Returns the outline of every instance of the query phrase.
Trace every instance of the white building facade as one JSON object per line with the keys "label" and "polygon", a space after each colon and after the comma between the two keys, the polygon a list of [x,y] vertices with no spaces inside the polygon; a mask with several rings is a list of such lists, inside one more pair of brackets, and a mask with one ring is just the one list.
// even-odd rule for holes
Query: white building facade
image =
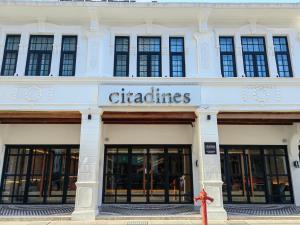
{"label": "white building facade", "polygon": [[0,169],[1,178],[0,195],[0,204],[75,204],[74,219],[93,219],[97,216],[99,207],[104,204],[193,204],[193,199],[203,188],[216,200],[208,207],[210,217],[217,219],[227,219],[223,205],[227,203],[260,204],[291,204],[300,205],[300,171],[299,167],[300,125],[300,56],[299,20],[300,4],[247,3],[243,4],[223,3],[191,3],[68,1],[16,1],[0,1]]}

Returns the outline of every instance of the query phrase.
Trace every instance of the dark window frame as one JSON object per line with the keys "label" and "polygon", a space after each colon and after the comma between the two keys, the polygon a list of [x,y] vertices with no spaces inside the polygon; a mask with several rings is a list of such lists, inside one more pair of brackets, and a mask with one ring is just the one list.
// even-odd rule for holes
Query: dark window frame
{"label": "dark window frame", "polygon": [[[152,55],[158,55],[159,57],[159,74],[157,77],[162,77],[162,41],[160,36],[138,36],[137,39],[137,77],[155,77],[157,76],[151,76],[151,59],[150,59]],[[158,52],[148,52],[144,51],[144,52],[139,51],[139,40],[143,38],[158,38],[160,42],[160,51]],[[140,76],[139,66],[140,62],[140,55],[146,55],[147,57],[147,76]]]}
{"label": "dark window frame", "polygon": [[[274,194],[269,195],[268,190],[267,178],[271,177],[285,177],[288,179],[290,191],[290,195],[285,195],[291,198],[290,202],[281,202],[280,204],[294,204],[294,195],[293,184],[291,174],[290,161],[288,155],[288,149],[287,145],[220,145],[220,154],[223,154],[225,166],[224,164],[224,178],[227,180],[223,182],[227,184],[227,193],[223,194],[224,196],[228,197],[228,201],[224,201],[225,203],[232,204],[278,204],[278,202],[274,202],[273,198]],[[251,190],[249,188],[248,180],[246,177],[246,184],[248,187],[246,191],[247,195],[247,202],[240,202],[232,201],[231,185],[229,168],[228,151],[228,150],[232,149],[240,149],[243,153],[243,160],[246,159],[245,155],[245,151],[251,149],[255,149],[260,151],[263,161],[264,168],[265,190],[265,197],[266,203],[256,202],[252,202],[250,199],[250,194]],[[286,165],[287,173],[283,174],[278,173],[278,170],[276,160],[275,161],[275,165],[276,173],[274,174],[266,171],[266,166],[268,165],[264,162],[271,157],[284,157]],[[267,154],[263,151],[268,149],[272,151],[272,154]],[[284,153],[278,153],[275,151],[279,149],[284,150]],[[249,165],[246,163],[244,163],[244,167],[247,167]],[[245,175],[249,177],[249,174]],[[223,173],[222,176],[223,178]],[[239,195],[234,195],[237,196]]]}
{"label": "dark window frame", "polygon": [[[265,36],[241,36],[241,43],[242,47],[243,61],[245,77],[253,77],[258,78],[256,77],[262,78],[271,76],[269,74],[268,58],[267,56],[266,43]],[[242,39],[244,38],[262,38],[264,46],[264,52],[246,52],[243,50],[243,46]],[[263,55],[265,60],[266,74],[266,76],[259,76],[258,74],[258,70],[257,66],[256,57],[258,55]],[[254,58],[253,59],[254,75],[252,76],[247,76],[246,71],[245,57],[246,55],[250,55]]]}
{"label": "dark window frame", "polygon": [[[69,167],[72,154],[71,149],[79,149],[79,145],[67,144],[61,145],[6,145],[5,148],[4,161],[2,169],[2,173],[0,189],[0,204],[28,204],[32,205],[47,204],[71,204],[67,198],[75,198],[75,195],[70,195],[68,192],[68,185],[70,182],[70,176],[74,175],[69,171],[72,169],[67,167],[68,165]],[[49,153],[51,149],[56,149],[54,148],[62,149],[66,150],[67,157],[65,161],[66,163],[66,167],[64,175],[63,190],[63,194],[59,195],[50,195],[46,194],[46,188],[43,192],[44,196],[41,202],[32,202],[28,203],[28,197],[39,197],[36,195],[29,195],[28,191],[30,184],[30,179],[33,174],[30,173],[32,162],[34,165],[33,159],[36,154],[33,151],[33,149],[41,148]],[[24,190],[24,195],[18,195],[14,194],[10,195],[3,195],[3,190],[6,178],[9,177],[14,177],[14,180],[16,180],[16,177],[20,175],[26,179]],[[9,156],[17,156],[17,161],[21,158],[18,156],[27,156],[28,158],[27,170],[23,173],[16,173],[18,167],[15,168],[15,173],[10,174],[6,174],[6,169],[8,168],[9,160]],[[61,197],[61,202],[55,202],[47,201],[49,196],[56,197]],[[20,154],[20,150],[25,148],[29,148],[29,152]],[[14,202],[15,197],[22,197],[22,202]],[[47,162],[45,168],[49,169],[49,171],[45,173],[48,177],[50,169],[49,166],[49,162]],[[10,198],[10,202],[3,202],[3,197]],[[18,153],[11,153],[10,150],[13,149],[18,149]],[[49,183],[46,183],[44,187],[47,187]],[[13,189],[15,189],[15,183]],[[37,155],[42,155],[41,153]]]}
{"label": "dark window frame", "polygon": [[[275,51],[275,45],[274,48],[275,58],[277,71],[278,75],[278,77],[284,77],[288,78],[289,77],[293,77],[293,72],[291,63],[291,59],[290,55],[288,39],[287,36],[280,36],[276,35],[278,36],[273,36],[273,46],[274,44],[274,39],[277,38],[284,38],[286,42],[286,45],[287,51]],[[279,71],[278,59],[278,55],[285,55],[287,56],[289,72],[289,76],[280,76]]]}
{"label": "dark window frame", "polygon": [[[219,45],[220,47],[220,42],[221,38],[228,38],[232,39],[232,47],[233,51],[229,52],[222,52],[221,50],[221,46],[220,49],[220,59],[221,69],[222,77],[228,78],[229,77],[237,77],[237,69],[236,64],[235,47],[234,36],[219,36]],[[233,76],[225,76],[224,73],[224,67],[223,56],[225,56],[226,55],[230,55],[232,56],[233,66]]]}
{"label": "dark window frame", "polygon": [[[62,38],[61,46],[60,63],[59,76],[75,76],[76,70],[77,52],[78,40],[78,36],[76,35],[63,35]],[[63,67],[64,63],[63,58],[64,54],[73,54],[74,58],[72,71],[72,75],[63,75]],[[67,51],[63,50],[64,39],[68,39],[66,38],[75,38],[75,46],[76,46],[74,51]]]}
{"label": "dark window frame", "polygon": [[[5,46],[3,56],[1,70],[1,76],[14,76],[14,75],[16,72],[18,60],[19,51],[19,47],[18,46],[18,50],[7,50],[8,40],[10,37],[14,38],[18,38],[19,36],[19,44],[20,46],[21,36],[20,34],[7,34],[6,37]],[[14,70],[14,74],[10,75],[4,75],[5,69],[5,65],[6,65],[5,63],[7,56],[10,53],[15,53],[16,55],[16,61],[14,67],[15,67]]]}
{"label": "dark window frame", "polygon": [[[179,204],[192,204],[192,198],[191,201],[182,201],[180,197],[177,203],[175,203],[169,200],[169,198],[175,195],[168,193],[169,187],[169,178],[173,175],[177,175],[175,174],[170,174],[168,170],[169,159],[171,155],[175,155],[179,157],[181,156],[185,156],[189,157],[190,164],[188,170],[189,168],[189,173],[184,173],[184,175],[189,176],[191,180],[190,194],[185,194],[183,195],[179,194],[179,196],[188,196],[193,197],[194,189],[193,171],[192,150],[192,145],[177,145],[173,144],[159,145],[130,145],[122,144],[120,145],[105,145],[105,147],[103,177],[102,204],[131,204],[131,196],[141,196],[139,195],[131,195],[131,182],[132,176],[129,176],[129,180],[127,184],[127,195],[117,195],[117,189],[115,190],[113,195],[107,194],[105,193],[106,187],[106,177],[118,176],[118,173],[108,173],[106,170],[107,163],[107,159],[108,155],[112,155],[112,154],[113,153],[108,154],[108,150],[112,148],[117,148],[116,152],[113,155],[128,155],[128,164],[132,159],[132,155],[144,155],[144,153],[133,153],[131,149],[143,149],[148,151],[145,153],[149,158],[149,150],[152,148],[159,148],[163,149],[164,153],[156,153],[159,155],[164,156],[166,165],[165,176],[165,195],[155,195],[158,196],[165,196],[165,202],[157,202],[149,200],[150,195],[147,190],[147,194],[146,202],[134,202],[134,204],[166,204],[170,203]],[[177,149],[187,148],[189,153],[168,153],[167,148],[179,148]],[[117,196],[127,197],[127,202],[117,202]],[[119,153],[118,148],[127,148],[129,153]],[[105,197],[114,197],[114,202],[109,201],[105,201]],[[128,166],[129,173],[131,173],[131,165]],[[149,161],[146,166],[149,168]],[[145,186],[149,189],[149,184]],[[180,162],[182,168],[182,162]]]}
{"label": "dark window frame", "polygon": [[[54,43],[54,35],[30,35],[28,49],[27,58],[26,63],[25,76],[49,76],[51,71],[51,67],[53,52],[53,46],[51,51],[49,50],[30,50],[30,46],[32,38],[37,37],[43,37],[48,38],[52,37],[53,39],[53,45]],[[28,75],[29,68],[30,56],[31,54],[35,54],[36,52],[38,55],[37,70],[36,68],[37,74],[35,75]],[[44,54],[48,54],[50,55],[49,68],[49,74],[47,75],[41,75],[41,60],[42,62],[41,56]]]}
{"label": "dark window frame", "polygon": [[[129,77],[129,70],[130,54],[130,36],[115,36],[114,53],[114,68],[113,73],[115,77]],[[126,76],[117,76],[116,73],[117,67],[117,56],[119,56],[120,55],[125,55],[127,56],[126,69]],[[117,51],[117,39],[120,38],[128,39],[128,50],[127,52],[123,51]]]}
{"label": "dark window frame", "polygon": [[[170,77],[184,77],[186,76],[185,55],[185,41],[184,37],[169,37],[169,55],[170,71]],[[173,61],[172,57],[177,55],[180,56],[182,56],[182,76],[174,76],[173,73]],[[182,41],[183,51],[181,52],[172,52],[171,49],[171,39],[181,39]]]}

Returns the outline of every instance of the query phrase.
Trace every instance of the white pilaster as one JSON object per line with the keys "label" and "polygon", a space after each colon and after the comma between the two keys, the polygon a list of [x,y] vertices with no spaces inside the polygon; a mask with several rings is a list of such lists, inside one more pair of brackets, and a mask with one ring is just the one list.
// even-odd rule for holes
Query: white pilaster
{"label": "white pilaster", "polygon": [[292,130],[293,128],[289,142],[288,152],[290,165],[292,185],[293,185],[294,201],[296,206],[300,206],[300,191],[299,193],[300,187],[300,179],[299,181],[300,173],[300,168],[295,168],[293,164],[294,161],[299,161],[299,156],[300,136],[300,124],[294,124]]}
{"label": "white pilaster", "polygon": [[100,75],[100,71],[101,65],[100,67],[101,60],[103,61],[100,56],[101,54],[100,50],[102,34],[98,31],[92,31],[87,33],[87,59],[86,76],[98,76]]}
{"label": "white pilaster", "polygon": [[3,59],[3,55],[5,46],[5,35],[2,29],[0,27],[0,69],[1,71]]}
{"label": "white pilaster", "polygon": [[[5,153],[5,141],[4,141],[6,133],[8,126],[9,125],[1,124],[0,125],[0,178],[1,178],[3,166]],[[0,181],[1,182],[1,179]],[[1,183],[0,184],[1,186]]]}
{"label": "white pilaster", "polygon": [[169,36],[167,35],[162,35],[162,77],[170,77],[170,73],[169,58]]}
{"label": "white pilaster", "polygon": [[[218,129],[217,120],[217,112],[213,111],[201,111],[199,108],[196,112],[197,116],[196,126],[197,126],[198,133],[196,136],[198,140],[199,150],[199,158],[200,180],[200,187],[204,187],[209,196],[214,197],[214,202],[208,205],[208,218],[218,220],[227,220],[227,214],[223,206],[222,185],[220,160],[219,143]],[[206,142],[211,142],[216,143],[216,147],[217,151],[216,154],[205,154],[204,146]]]}
{"label": "white pilaster", "polygon": [[29,33],[25,32],[24,31],[21,35],[20,43],[19,48],[17,64],[16,69],[16,74],[18,74],[18,76],[23,76],[25,75],[25,71],[26,67],[27,56],[29,41],[29,37],[30,37]]}
{"label": "white pilaster", "polygon": [[137,35],[135,34],[131,34],[130,37],[130,41],[129,58],[129,77],[136,77],[137,75],[137,42]]}
{"label": "white pilaster", "polygon": [[59,33],[55,33],[54,35],[53,50],[51,64],[50,75],[55,76],[59,76],[60,62],[60,55],[61,49],[62,35]]}
{"label": "white pilaster", "polygon": [[269,73],[269,76],[272,77],[277,77],[278,75],[277,66],[275,56],[275,52],[274,48],[273,37],[271,33],[269,33],[266,38],[266,49]]}
{"label": "white pilaster", "polygon": [[235,35],[234,40],[236,57],[236,65],[237,73],[237,77],[244,77],[245,75],[244,68],[243,55],[241,41],[241,36],[239,35]]}
{"label": "white pilaster", "polygon": [[81,131],[80,140],[79,164],[78,175],[78,179],[76,183],[77,188],[76,193],[75,210],[72,215],[72,220],[94,220],[98,214],[99,198],[100,156],[101,149],[102,131],[102,125],[101,118],[102,110],[90,110],[82,113]]}

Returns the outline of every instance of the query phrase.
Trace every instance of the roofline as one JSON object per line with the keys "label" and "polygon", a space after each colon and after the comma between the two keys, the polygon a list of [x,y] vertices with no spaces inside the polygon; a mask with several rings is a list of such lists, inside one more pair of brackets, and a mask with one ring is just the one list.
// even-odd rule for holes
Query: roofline
{"label": "roofline", "polygon": [[291,9],[300,8],[300,3],[274,3],[260,2],[250,3],[252,2],[244,3],[232,3],[203,2],[199,3],[195,2],[84,2],[62,1],[40,0],[28,0],[24,1],[14,0],[0,0],[0,6],[30,6],[34,7],[43,6],[57,7],[55,6],[72,7],[109,7],[107,8],[116,7],[122,7],[127,8],[132,7],[136,7],[145,8],[143,7],[152,8],[176,8],[180,7],[189,8],[216,8],[214,9],[223,8],[233,9],[238,8],[262,8],[287,9]]}

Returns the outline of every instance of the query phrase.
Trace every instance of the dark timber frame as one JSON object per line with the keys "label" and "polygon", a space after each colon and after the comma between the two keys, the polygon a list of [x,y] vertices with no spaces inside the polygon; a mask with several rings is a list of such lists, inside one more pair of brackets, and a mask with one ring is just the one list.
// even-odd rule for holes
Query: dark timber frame
{"label": "dark timber frame", "polygon": [[[270,204],[274,203],[273,198],[275,196],[268,194],[268,185],[267,181],[268,177],[275,177],[286,176],[288,179],[289,184],[290,192],[291,202],[282,202],[279,204],[290,204],[294,203],[294,197],[292,183],[290,168],[287,149],[287,145],[220,145],[220,149],[223,149],[224,153],[224,164],[225,162],[224,168],[225,178],[227,182],[224,182],[224,184],[227,183],[227,191],[226,196],[228,197],[228,201],[225,201],[225,203],[235,204],[235,203],[239,204],[244,203],[249,204],[247,203],[256,204]],[[246,173],[246,180],[245,178],[247,189],[246,187],[247,202],[236,202],[232,200],[231,187],[231,179],[229,170],[228,165],[229,161],[228,154],[228,150],[233,149],[238,149],[242,150],[243,154],[243,161],[247,159],[245,151],[252,148],[258,149],[263,160],[263,166],[266,165],[265,160],[271,158],[269,157],[274,157],[278,156],[285,157],[285,161],[287,169],[287,174],[278,174],[277,162],[275,161],[276,174],[268,173],[267,174],[265,166],[264,167],[264,176],[265,194],[264,194],[266,202],[262,203],[251,202],[250,197],[251,189],[250,191],[249,181],[248,167],[247,169],[248,162],[245,163]],[[264,154],[263,150],[267,148],[273,148],[273,154],[269,155]],[[276,149],[284,149],[284,154],[275,154]]]}
{"label": "dark timber frame", "polygon": [[[79,149],[79,145],[6,145],[4,160],[2,172],[0,191],[0,203],[3,204],[60,204],[71,203],[67,201],[67,197],[75,197],[75,195],[67,195],[68,184],[69,180],[70,172],[70,168],[69,168],[71,156],[71,149]],[[33,149],[40,148],[49,150],[55,148],[62,149],[62,148],[66,149],[67,153],[66,163],[65,170],[63,188],[63,195],[55,196],[53,197],[61,197],[61,202],[47,202],[48,195],[46,194],[43,196],[43,201],[39,203],[27,203],[28,198],[29,180],[31,176],[30,171],[31,166],[27,167],[25,188],[23,196],[17,195],[7,195],[3,196],[4,181],[7,176],[14,176],[16,180],[17,172],[12,175],[5,175],[9,162],[9,150],[13,148],[19,149],[26,148],[30,149],[28,156],[28,165],[32,165],[33,153]],[[3,202],[3,197],[11,197],[11,203],[7,203]],[[13,202],[14,197],[21,197],[23,198],[22,202]],[[49,162],[47,162],[46,168],[49,169]],[[49,171],[47,171],[45,176],[49,176]],[[46,187],[49,185],[46,180]],[[46,190],[42,192],[46,193]],[[26,155],[24,153],[21,155]],[[15,171],[18,169],[16,167]],[[18,158],[17,160],[19,160],[19,156]]]}
{"label": "dark timber frame", "polygon": [[[154,77],[156,76],[152,76],[151,63],[151,56],[159,56],[159,73],[158,77],[161,77],[162,75],[162,48],[161,43],[162,45],[161,37],[159,36],[138,36],[137,39],[137,77],[140,77],[140,68],[139,70],[140,62],[140,57],[141,55],[145,55],[147,58],[147,77]],[[143,38],[147,39],[148,38],[158,38],[159,40],[160,49],[159,52],[151,51],[139,51],[139,47],[140,39],[144,39]]]}
{"label": "dark timber frame", "polygon": [[[132,148],[140,148],[147,149],[147,157],[149,157],[149,149],[154,148],[163,148],[164,150],[165,167],[169,164],[167,148],[187,148],[189,151],[190,168],[189,169],[190,173],[188,174],[191,178],[191,187],[190,194],[191,202],[178,202],[180,204],[191,204],[193,201],[193,171],[192,152],[191,145],[105,145],[104,165],[103,176],[103,183],[102,202],[105,204],[116,204],[114,203],[121,204],[126,204],[130,203],[137,204],[169,204],[169,197],[173,195],[169,195],[169,180],[167,179],[169,176],[169,172],[167,168],[165,171],[165,180],[164,184],[165,190],[164,199],[165,197],[165,202],[159,202],[149,201],[149,182],[147,182],[147,202],[131,202],[131,181],[128,182],[127,191],[127,196],[122,196],[127,198],[127,202],[117,202],[117,190],[115,190],[115,202],[105,202],[105,193],[106,185],[105,181],[106,176],[112,174],[107,174],[106,168],[107,164],[107,152],[109,148],[128,148],[128,151],[129,179],[131,179],[133,175],[130,175],[131,167],[130,163],[133,155],[139,154],[137,153],[132,153]],[[149,160],[146,167],[149,169]],[[126,154],[125,152],[121,154]]]}

